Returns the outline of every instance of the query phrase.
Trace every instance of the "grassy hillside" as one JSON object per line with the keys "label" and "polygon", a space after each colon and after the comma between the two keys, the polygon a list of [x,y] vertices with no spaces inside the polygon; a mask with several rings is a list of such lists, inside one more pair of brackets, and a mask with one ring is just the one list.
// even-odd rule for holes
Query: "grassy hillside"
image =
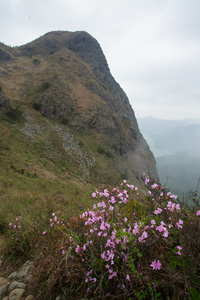
{"label": "grassy hillside", "polygon": [[[91,204],[90,196],[93,189],[101,183],[109,182],[114,184],[121,180],[120,175],[116,174],[112,166],[112,156],[108,149],[97,144],[91,134],[86,135],[76,133],[72,134],[66,126],[54,121],[44,119],[38,112],[31,111],[31,113],[24,116],[20,116],[17,120],[7,116],[0,115],[0,163],[1,215],[3,219],[9,212],[15,215],[21,214],[23,210],[31,212],[40,201],[53,201],[53,205],[71,215],[84,207]],[[29,122],[25,121],[28,117]]]}

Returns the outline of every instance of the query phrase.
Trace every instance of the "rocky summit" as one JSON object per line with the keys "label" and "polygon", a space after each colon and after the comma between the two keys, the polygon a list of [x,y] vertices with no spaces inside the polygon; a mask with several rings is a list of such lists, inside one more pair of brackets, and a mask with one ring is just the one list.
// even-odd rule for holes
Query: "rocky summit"
{"label": "rocky summit", "polygon": [[[99,44],[92,36],[85,32],[77,32],[58,31],[49,33],[25,45],[18,47],[8,47],[0,42],[0,112],[2,128],[9,126],[10,130],[15,130],[11,139],[17,138],[26,147],[32,146],[40,156],[50,161],[54,166],[60,163],[60,167],[66,176],[74,176],[79,179],[100,184],[106,181],[110,183],[122,179],[135,180],[141,173],[146,172],[153,180],[158,181],[155,160],[147,144],[139,130],[133,110],[126,95],[111,74],[105,57]],[[39,176],[56,176],[53,168],[49,168],[39,160],[35,159],[31,166]],[[22,169],[17,165],[21,159],[25,173],[30,171],[29,159],[24,154],[20,156],[20,151],[23,147],[18,147],[19,159],[15,164],[7,157],[7,161],[15,170]],[[2,150],[5,159],[6,153],[5,146]]]}

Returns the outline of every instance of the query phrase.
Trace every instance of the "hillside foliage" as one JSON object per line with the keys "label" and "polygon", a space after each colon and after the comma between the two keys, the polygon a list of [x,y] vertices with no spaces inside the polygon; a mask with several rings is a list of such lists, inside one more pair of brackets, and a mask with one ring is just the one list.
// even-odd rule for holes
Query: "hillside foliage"
{"label": "hillside foliage", "polygon": [[4,256],[15,261],[30,259],[34,260],[34,283],[33,290],[37,292],[38,299],[54,299],[58,295],[62,295],[62,299],[108,299],[188,299],[195,300],[199,298],[200,240],[200,211],[198,206],[190,210],[180,206],[176,197],[159,185],[151,183],[148,177],[144,178],[144,183],[148,188],[148,192],[145,198],[140,195],[137,186],[129,185],[126,180],[117,188],[103,186],[91,194],[94,202],[92,209],[86,210],[79,215],[68,218],[61,212],[53,210],[53,206],[49,205],[45,207],[42,212],[35,212],[34,218],[27,220],[25,216],[21,215],[10,221],[8,227],[5,231],[6,237],[6,245],[3,250]]}

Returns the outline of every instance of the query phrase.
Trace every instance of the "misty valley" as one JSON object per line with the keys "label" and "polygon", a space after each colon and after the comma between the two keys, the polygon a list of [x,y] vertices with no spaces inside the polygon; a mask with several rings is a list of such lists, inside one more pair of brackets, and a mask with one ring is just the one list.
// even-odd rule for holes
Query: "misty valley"
{"label": "misty valley", "polygon": [[148,117],[146,118],[138,118],[139,127],[150,147],[156,159],[158,174],[162,185],[167,187],[174,193],[180,197],[186,199],[190,192],[200,192],[200,188],[199,184],[200,178],[200,119],[170,120],[165,120]]}

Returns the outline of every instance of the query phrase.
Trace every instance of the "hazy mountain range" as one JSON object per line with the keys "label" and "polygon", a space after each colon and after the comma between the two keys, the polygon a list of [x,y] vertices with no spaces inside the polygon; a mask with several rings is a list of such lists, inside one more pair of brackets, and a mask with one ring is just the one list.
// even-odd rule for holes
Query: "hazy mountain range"
{"label": "hazy mountain range", "polygon": [[147,117],[145,118],[138,118],[139,127],[142,133],[149,145],[156,159],[158,171],[161,183],[164,184],[172,190],[175,194],[181,195],[191,190],[197,190],[198,182],[200,175],[200,119],[168,120],[159,119],[151,117]]}

